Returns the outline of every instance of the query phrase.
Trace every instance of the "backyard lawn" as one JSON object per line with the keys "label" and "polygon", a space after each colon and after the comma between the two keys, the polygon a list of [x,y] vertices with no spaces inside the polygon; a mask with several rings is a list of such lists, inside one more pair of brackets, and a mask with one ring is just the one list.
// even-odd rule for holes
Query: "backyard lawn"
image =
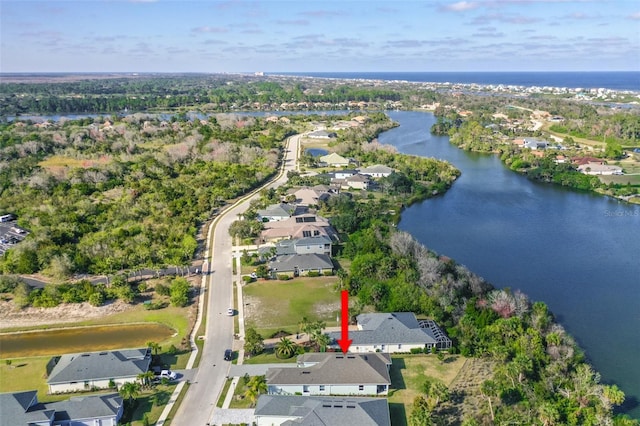
{"label": "backyard lawn", "polygon": [[340,293],[335,290],[335,285],[338,281],[338,277],[334,276],[327,277],[298,277],[294,279],[285,281],[275,280],[258,280],[243,287],[244,309],[247,326],[253,326],[264,338],[268,338],[277,331],[286,329],[291,335],[297,332],[298,324],[303,317],[307,317],[310,321],[321,320],[325,321],[327,326],[337,326],[336,317],[340,312]]}
{"label": "backyard lawn", "polygon": [[391,380],[391,390],[389,394],[389,404],[393,426],[406,424],[414,398],[422,394],[421,387],[427,378],[438,380],[449,386],[461,370],[465,360],[462,356],[457,355],[445,356],[443,361],[438,360],[435,355],[392,355]]}

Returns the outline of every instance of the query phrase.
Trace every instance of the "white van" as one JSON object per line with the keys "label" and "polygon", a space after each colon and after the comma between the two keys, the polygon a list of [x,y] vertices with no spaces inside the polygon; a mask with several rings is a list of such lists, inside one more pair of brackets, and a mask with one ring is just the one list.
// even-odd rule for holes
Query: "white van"
{"label": "white van", "polygon": [[176,373],[171,371],[172,370],[162,370],[160,374],[160,377],[164,377],[174,380],[177,378],[177,374]]}
{"label": "white van", "polygon": [[0,216],[0,222],[7,222],[11,221],[15,219],[15,216],[12,214],[8,214]]}

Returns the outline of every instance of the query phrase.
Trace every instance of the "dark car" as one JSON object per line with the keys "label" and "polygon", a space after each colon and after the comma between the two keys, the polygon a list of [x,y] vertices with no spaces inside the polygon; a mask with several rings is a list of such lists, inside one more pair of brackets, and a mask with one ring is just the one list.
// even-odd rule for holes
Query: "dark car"
{"label": "dark car", "polygon": [[226,349],[224,353],[224,360],[227,361],[231,361],[232,359],[232,350],[230,349]]}

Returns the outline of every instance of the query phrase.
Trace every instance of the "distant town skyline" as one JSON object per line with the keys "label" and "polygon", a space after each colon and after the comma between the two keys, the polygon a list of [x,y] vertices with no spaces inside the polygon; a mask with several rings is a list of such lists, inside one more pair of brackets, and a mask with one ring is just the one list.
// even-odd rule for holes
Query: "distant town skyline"
{"label": "distant town skyline", "polygon": [[640,71],[640,2],[629,0],[533,0],[397,1],[233,0],[227,1],[97,0],[58,1],[0,0],[0,72],[176,72],[239,73],[260,71],[269,73],[288,72],[495,71]]}

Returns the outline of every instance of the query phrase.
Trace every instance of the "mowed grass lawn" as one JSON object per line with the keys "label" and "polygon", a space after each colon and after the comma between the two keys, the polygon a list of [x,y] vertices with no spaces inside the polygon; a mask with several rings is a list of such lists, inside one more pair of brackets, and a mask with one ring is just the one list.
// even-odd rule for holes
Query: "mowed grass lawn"
{"label": "mowed grass lawn", "polygon": [[306,317],[311,320],[324,320],[328,326],[337,326],[336,317],[340,312],[340,293],[334,289],[339,277],[333,276],[327,277],[299,277],[285,281],[276,280],[256,281],[243,287],[244,309],[247,324],[254,327],[265,339],[278,330],[285,330],[292,334],[297,332],[298,324],[302,318]]}
{"label": "mowed grass lawn", "polygon": [[388,397],[389,402],[392,425],[406,425],[414,398],[423,394],[421,388],[426,379],[435,379],[449,386],[462,368],[465,361],[464,357],[457,355],[446,355],[443,361],[438,360],[436,356],[423,354],[417,355],[405,355],[392,355],[391,380],[391,390]]}

